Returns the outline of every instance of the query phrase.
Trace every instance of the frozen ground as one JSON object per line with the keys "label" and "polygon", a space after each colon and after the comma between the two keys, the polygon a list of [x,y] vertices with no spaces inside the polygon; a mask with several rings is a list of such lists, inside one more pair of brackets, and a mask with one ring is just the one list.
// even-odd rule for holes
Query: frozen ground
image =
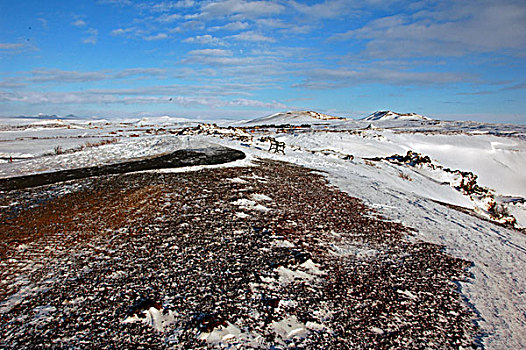
{"label": "frozen ground", "polygon": [[[201,129],[183,136],[177,135],[178,130],[187,124],[171,124],[166,119],[159,127],[142,121],[124,124],[91,123],[68,126],[71,122],[25,127],[20,122],[15,129],[12,124],[0,131],[0,154],[4,161],[0,166],[0,176],[5,177],[76,167],[104,164],[159,154],[206,143],[215,143],[242,150],[250,156],[282,160],[322,171],[332,184],[376,209],[384,217],[416,229],[412,239],[441,244],[451,255],[473,262],[470,280],[460,283],[466,302],[473,306],[480,316],[478,321],[484,333],[483,344],[487,349],[523,348],[526,343],[526,278],[523,271],[526,267],[526,235],[519,230],[504,227],[445,205],[449,204],[469,209],[488,218],[486,199],[466,194],[454,188],[457,180],[449,174],[426,167],[412,166],[371,159],[389,157],[396,153],[402,155],[411,150],[429,156],[435,165],[454,170],[470,171],[478,176],[478,184],[489,188],[493,198],[517,219],[517,228],[526,226],[524,199],[526,195],[526,127],[514,125],[491,125],[469,122],[440,122],[428,120],[414,122],[392,120],[358,121],[309,119],[305,114],[292,118],[285,114],[272,117],[272,125],[313,122],[311,128],[281,130],[270,127],[245,131],[251,138],[240,139],[240,134]],[[268,143],[258,142],[259,137],[269,135],[286,143],[285,156],[267,153]],[[252,199],[237,204],[240,208],[265,209],[265,201]],[[115,143],[77,149],[88,140],[92,143],[108,138],[117,139]],[[57,146],[73,151],[58,155],[53,152]]]}
{"label": "frozen ground", "polygon": [[379,219],[359,200],[328,184],[325,177],[293,164],[266,160],[254,160],[252,164],[183,172],[153,171],[87,178],[71,182],[9,192],[0,197],[0,204],[11,206],[0,210],[0,219],[5,222],[0,228],[0,287],[1,297],[0,347],[21,349],[38,347],[149,348],[202,349],[208,343],[208,348],[244,349],[249,348],[368,349],[372,348],[455,349],[476,344],[479,329],[471,321],[474,314],[463,301],[454,282],[466,279],[469,262],[446,255],[439,246],[406,240],[407,227]]}

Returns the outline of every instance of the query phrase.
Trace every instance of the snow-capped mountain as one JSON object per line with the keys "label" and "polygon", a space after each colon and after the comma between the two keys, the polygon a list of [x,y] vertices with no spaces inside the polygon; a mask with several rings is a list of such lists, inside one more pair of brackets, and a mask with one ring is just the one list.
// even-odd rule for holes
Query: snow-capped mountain
{"label": "snow-capped mountain", "polygon": [[394,111],[377,111],[366,117],[362,120],[369,121],[389,121],[394,120],[415,121],[428,121],[433,119],[414,113],[405,113],[405,114],[393,112]]}
{"label": "snow-capped mountain", "polygon": [[329,115],[313,111],[290,111],[286,112],[281,112],[277,113],[250,121],[245,124],[248,125],[276,124],[274,125],[283,124],[290,124],[313,123],[319,123],[323,121],[340,121],[347,120],[346,118],[334,116]]}

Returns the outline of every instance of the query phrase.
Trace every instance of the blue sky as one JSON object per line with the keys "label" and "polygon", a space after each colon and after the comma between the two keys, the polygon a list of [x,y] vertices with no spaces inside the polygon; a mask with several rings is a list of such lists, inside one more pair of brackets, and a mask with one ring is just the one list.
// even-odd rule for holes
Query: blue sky
{"label": "blue sky", "polygon": [[237,0],[215,1],[134,1],[130,0],[22,1],[0,0],[0,116],[50,114],[110,117],[114,116],[167,115],[184,117],[239,118],[259,117],[277,111],[305,109],[352,117],[362,117],[381,109],[420,113],[434,118],[526,123],[526,3],[522,1],[471,1],[401,1],[391,0],[261,1]]}

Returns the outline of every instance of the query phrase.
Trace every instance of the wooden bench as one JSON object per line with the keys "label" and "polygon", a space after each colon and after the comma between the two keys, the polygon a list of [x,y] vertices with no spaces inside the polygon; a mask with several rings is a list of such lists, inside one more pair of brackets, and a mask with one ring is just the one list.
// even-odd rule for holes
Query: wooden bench
{"label": "wooden bench", "polygon": [[274,153],[279,153],[280,151],[283,155],[284,154],[285,144],[284,142],[277,141],[275,138],[271,137],[265,137],[261,138],[262,143],[263,142],[268,141],[270,142],[270,147],[268,151],[269,152],[274,151]]}

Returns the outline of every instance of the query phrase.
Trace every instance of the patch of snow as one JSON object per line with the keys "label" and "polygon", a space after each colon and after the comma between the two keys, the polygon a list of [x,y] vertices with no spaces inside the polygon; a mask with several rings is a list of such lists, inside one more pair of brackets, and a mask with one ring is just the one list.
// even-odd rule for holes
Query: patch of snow
{"label": "patch of snow", "polygon": [[270,210],[270,209],[260,204],[257,204],[253,209],[257,211],[264,212],[266,212]]}
{"label": "patch of snow", "polygon": [[253,193],[251,197],[256,201],[272,201],[272,198],[269,197],[263,194],[261,194],[255,193],[254,195]]}
{"label": "patch of snow", "polygon": [[229,182],[234,183],[243,184],[247,183],[247,181],[243,179],[237,177],[235,178],[228,179]]}
{"label": "patch of snow", "polygon": [[299,338],[304,338],[308,335],[309,331],[306,325],[302,323],[297,320],[296,316],[290,316],[280,321],[275,321],[270,324],[270,326],[273,330],[283,341],[290,340],[296,337]]}
{"label": "patch of snow", "polygon": [[48,287],[36,286],[32,284],[28,284],[22,286],[17,292],[11,295],[6,299],[0,303],[0,314],[5,314],[9,312],[16,306],[23,302],[27,298],[38,294],[39,293],[47,291]]}
{"label": "patch of snow", "polygon": [[82,296],[80,296],[70,300],[66,300],[62,303],[65,305],[73,305],[81,303],[85,301],[86,299],[86,297]]}
{"label": "patch of snow", "polygon": [[321,270],[320,269],[320,265],[316,263],[314,263],[310,258],[303,263],[299,265],[301,268],[307,271],[311,274],[316,275],[321,275],[325,273]]}
{"label": "patch of snow", "polygon": [[275,240],[273,241],[272,242],[273,246],[277,247],[286,248],[292,248],[296,246],[294,244],[287,240]]}
{"label": "patch of snow", "polygon": [[403,295],[410,299],[415,300],[418,298],[416,295],[411,292],[407,290],[397,290],[398,293]]}
{"label": "patch of snow", "polygon": [[227,326],[220,326],[209,332],[203,332],[198,335],[198,339],[205,341],[210,345],[215,347],[231,349],[262,348],[266,348],[265,344],[265,340],[262,336],[255,332],[242,331],[242,330],[233,324],[227,321]]}
{"label": "patch of snow", "polygon": [[516,218],[518,225],[518,227],[525,228],[526,228],[526,207],[525,203],[514,203],[510,205],[505,206],[507,207],[506,208],[510,215],[511,215]]}
{"label": "patch of snow", "polygon": [[235,215],[240,218],[243,219],[250,217],[250,215],[243,212],[236,212]]}
{"label": "patch of snow", "polygon": [[150,307],[150,308],[141,312],[141,316],[135,314],[126,318],[122,323],[129,323],[142,322],[150,326],[154,329],[158,331],[162,332],[168,327],[174,323],[178,314],[174,311],[170,310],[159,310],[154,307]]}
{"label": "patch of snow", "polygon": [[329,252],[334,255],[342,257],[349,256],[354,257],[358,259],[365,259],[374,258],[379,252],[378,250],[369,248],[366,246],[361,246],[349,245],[339,246],[335,244],[331,244],[329,247]]}
{"label": "patch of snow", "polygon": [[270,209],[254,201],[245,198],[241,198],[231,203],[238,206],[242,209],[250,210],[254,210],[262,212],[266,212],[270,210]]}
{"label": "patch of snow", "polygon": [[385,333],[381,328],[375,327],[374,326],[369,329],[374,333],[381,335],[383,335]]}
{"label": "patch of snow", "polygon": [[319,264],[314,263],[311,259],[309,259],[297,267],[299,268],[294,270],[283,266],[279,266],[273,270],[278,274],[280,283],[286,285],[292,283],[297,280],[302,280],[306,281],[314,279],[317,276],[324,273],[319,268]]}
{"label": "patch of snow", "polygon": [[282,284],[286,285],[292,283],[296,280],[309,280],[313,278],[314,276],[308,273],[298,270],[292,270],[286,267],[281,266],[275,269],[279,276],[279,282]]}
{"label": "patch of snow", "polygon": [[413,121],[423,121],[421,120],[427,121],[432,119],[415,113],[398,113],[390,111],[377,111],[366,117],[362,120],[369,121],[390,121],[394,120]]}
{"label": "patch of snow", "polygon": [[290,111],[288,112],[284,112],[276,113],[271,115],[256,119],[250,121],[245,123],[245,125],[263,125],[302,124],[320,123],[334,121],[343,121],[347,120],[346,118],[333,116],[313,111]]}
{"label": "patch of snow", "polygon": [[57,308],[53,306],[49,305],[43,305],[41,306],[35,307],[33,310],[35,314],[31,323],[46,323],[52,320],[53,319],[53,315],[57,310]]}

